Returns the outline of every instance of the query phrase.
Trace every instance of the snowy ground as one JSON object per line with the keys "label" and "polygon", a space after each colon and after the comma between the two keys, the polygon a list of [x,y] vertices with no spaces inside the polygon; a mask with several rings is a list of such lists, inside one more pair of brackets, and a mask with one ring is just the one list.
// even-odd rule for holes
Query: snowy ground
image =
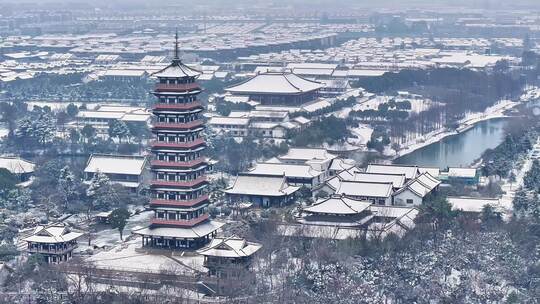
{"label": "snowy ground", "polygon": [[205,271],[203,264],[203,256],[195,255],[191,252],[152,249],[142,248],[140,237],[136,237],[128,241],[117,245],[113,249],[101,251],[87,258],[86,260],[93,263],[97,268],[112,269],[123,271],[129,271],[158,273],[165,270],[169,271],[173,271],[178,274],[193,274],[194,270]]}
{"label": "snowy ground", "polygon": [[359,137],[354,139],[355,144],[360,145],[366,145],[367,143],[370,139],[373,132],[373,128],[369,125],[365,124],[358,124],[360,125],[356,128],[352,128],[350,129],[352,134],[358,136],[356,137]]}
{"label": "snowy ground", "polygon": [[[92,236],[91,243],[92,247],[94,246],[110,248],[122,243],[118,230],[110,228],[108,225],[104,225],[103,227]],[[130,237],[132,230],[145,227],[148,225],[153,214],[151,211],[144,211],[129,218],[126,226],[124,229],[124,238]],[[86,238],[85,238],[79,242],[79,246],[78,251],[83,251],[88,248]],[[67,220],[78,220],[74,217]]]}
{"label": "snowy ground", "polygon": [[[163,270],[173,270],[177,273],[191,273],[195,270],[205,272],[206,270],[203,266],[203,257],[187,251],[177,251],[142,248],[141,237],[130,233],[133,230],[147,226],[153,214],[150,210],[135,215],[130,218],[124,230],[124,241],[120,240],[118,229],[109,228],[105,225],[105,229],[99,230],[91,240],[92,246],[88,248],[86,240],[80,240],[78,252],[92,252],[92,254],[87,256],[86,260],[95,264],[98,268],[113,269],[128,271],[151,272],[159,272]],[[94,245],[105,249],[93,249]]]}

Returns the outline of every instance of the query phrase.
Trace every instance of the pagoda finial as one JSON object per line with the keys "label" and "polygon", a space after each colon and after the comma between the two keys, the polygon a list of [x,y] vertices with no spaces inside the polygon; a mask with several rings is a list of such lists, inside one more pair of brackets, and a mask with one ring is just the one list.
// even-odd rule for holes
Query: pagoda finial
{"label": "pagoda finial", "polygon": [[179,61],[180,59],[179,60],[178,47],[178,30],[176,29],[175,37],[175,41],[174,56],[173,60],[175,61]]}

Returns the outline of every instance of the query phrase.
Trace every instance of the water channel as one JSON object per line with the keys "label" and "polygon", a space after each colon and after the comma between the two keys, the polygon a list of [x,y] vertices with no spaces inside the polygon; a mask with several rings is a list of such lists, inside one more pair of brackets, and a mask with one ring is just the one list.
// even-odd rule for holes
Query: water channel
{"label": "water channel", "polygon": [[485,150],[495,148],[503,141],[505,133],[505,128],[510,118],[499,118],[485,121],[478,123],[470,129],[461,133],[447,137],[440,141],[414,151],[395,160],[395,163],[423,166],[436,167],[443,169],[450,167],[464,167],[468,166],[480,157]]}

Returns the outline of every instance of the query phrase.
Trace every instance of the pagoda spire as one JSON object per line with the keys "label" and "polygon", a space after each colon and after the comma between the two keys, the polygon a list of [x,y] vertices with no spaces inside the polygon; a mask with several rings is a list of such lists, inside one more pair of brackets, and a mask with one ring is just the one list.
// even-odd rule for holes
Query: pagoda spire
{"label": "pagoda spire", "polygon": [[175,37],[175,41],[174,54],[173,63],[180,63],[181,61],[179,57],[178,46],[178,30],[176,29]]}

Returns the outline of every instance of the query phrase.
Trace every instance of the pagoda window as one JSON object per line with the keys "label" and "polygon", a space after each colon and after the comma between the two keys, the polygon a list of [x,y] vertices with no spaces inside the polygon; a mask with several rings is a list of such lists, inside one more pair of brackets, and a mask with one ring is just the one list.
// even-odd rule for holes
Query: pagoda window
{"label": "pagoda window", "polygon": [[159,153],[158,156],[158,160],[163,161],[165,161],[166,157],[164,153]]}
{"label": "pagoda window", "polygon": [[168,192],[168,199],[170,200],[174,200],[176,199],[176,195],[174,193],[170,192],[169,194]]}
{"label": "pagoda window", "polygon": [[176,179],[176,175],[171,173],[170,172],[167,176],[167,180],[170,181],[175,181]]}
{"label": "pagoda window", "polygon": [[156,194],[158,199],[164,199],[165,197],[165,193],[163,192],[157,192],[157,194]]}
{"label": "pagoda window", "polygon": [[159,212],[157,212],[157,218],[162,219],[165,217],[165,213],[161,211]]}
{"label": "pagoda window", "polygon": [[165,141],[166,137],[163,135],[159,135],[158,137],[158,141],[163,142]]}
{"label": "pagoda window", "polygon": [[166,117],[162,115],[158,116],[158,121],[161,122],[165,122],[166,121]]}
{"label": "pagoda window", "polygon": [[175,141],[176,137],[174,136],[168,136],[167,138],[169,143],[170,142],[175,142],[176,140]]}
{"label": "pagoda window", "polygon": [[165,180],[165,173],[161,172],[158,172],[157,175],[157,179],[160,180]]}

